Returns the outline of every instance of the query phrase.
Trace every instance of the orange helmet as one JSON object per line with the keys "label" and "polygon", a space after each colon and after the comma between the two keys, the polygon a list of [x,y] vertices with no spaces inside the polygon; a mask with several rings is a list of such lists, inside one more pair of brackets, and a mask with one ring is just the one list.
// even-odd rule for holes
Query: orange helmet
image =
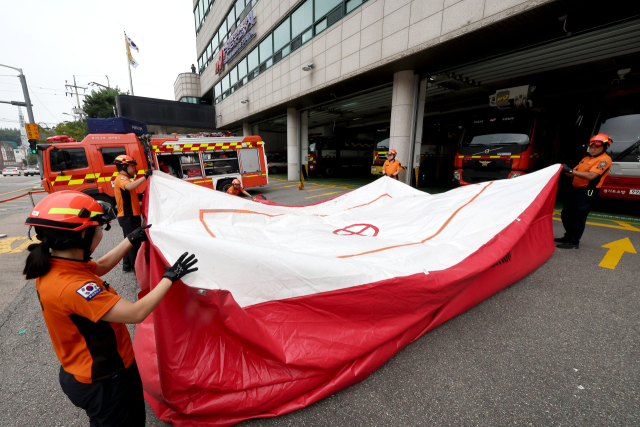
{"label": "orange helmet", "polygon": [[137,161],[131,157],[127,155],[120,155],[118,156],[117,156],[113,163],[113,164],[118,165],[137,165]]}
{"label": "orange helmet", "polygon": [[390,154],[397,155],[397,151],[395,149],[391,149],[389,150],[388,151],[388,155]]}
{"label": "orange helmet", "polygon": [[241,185],[241,183],[239,179],[234,179],[232,183],[233,185],[238,184],[236,185]]}
{"label": "orange helmet", "polygon": [[593,144],[597,146],[605,145],[606,143],[607,148],[613,142],[610,136],[609,136],[605,134],[601,133],[594,136],[590,139],[589,145]]}
{"label": "orange helmet", "polygon": [[88,227],[108,224],[111,220],[116,218],[111,207],[104,209],[94,198],[81,192],[70,190],[53,193],[47,196],[36,205],[31,212],[25,223],[32,226],[71,231],[80,231]]}

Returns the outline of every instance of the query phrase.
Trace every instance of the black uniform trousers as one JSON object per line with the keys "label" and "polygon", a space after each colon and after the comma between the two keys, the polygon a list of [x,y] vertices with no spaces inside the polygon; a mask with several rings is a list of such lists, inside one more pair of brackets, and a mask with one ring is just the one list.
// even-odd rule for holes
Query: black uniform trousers
{"label": "black uniform trousers", "polygon": [[585,228],[587,217],[600,192],[600,189],[589,189],[585,187],[572,187],[565,199],[561,216],[562,222],[565,229],[565,237],[568,243],[575,244],[579,243]]}
{"label": "black uniform trousers", "polygon": [[[118,221],[123,231],[124,237],[138,228],[142,226],[141,216],[121,216],[123,217],[118,217]],[[123,258],[123,269],[129,269],[135,267],[136,256],[141,245],[141,243],[140,242],[133,244],[132,247]]]}
{"label": "black uniform trousers", "polygon": [[62,389],[74,405],[86,411],[89,418],[91,427],[145,427],[146,411],[144,402],[143,389],[140,375],[135,359],[130,367],[111,378],[89,384],[81,383],[71,374],[60,368],[59,378]]}

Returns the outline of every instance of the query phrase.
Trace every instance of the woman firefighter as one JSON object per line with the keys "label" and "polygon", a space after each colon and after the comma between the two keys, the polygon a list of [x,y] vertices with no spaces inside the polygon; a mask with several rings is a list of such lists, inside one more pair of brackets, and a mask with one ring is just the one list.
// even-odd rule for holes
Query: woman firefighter
{"label": "woman firefighter", "polygon": [[109,230],[111,220],[116,219],[112,208],[104,208],[88,195],[74,191],[61,191],[47,196],[34,207],[25,224],[33,226],[40,243],[30,244],[24,272],[27,279],[36,279],[36,287],[46,325],[56,354],[61,364],[59,379],[62,388],[73,404],[85,410],[90,419],[90,426],[145,426],[145,410],[141,379],[135,360],[130,336],[125,323],[141,323],[159,303],[174,282],[197,269],[192,267],[197,261],[194,255],[183,254],[172,267],[167,267],[162,279],[147,295],[134,303],[120,297],[113,288],[99,277],[109,272],[136,243],[148,240],[146,231],[151,225],[141,227],[128,234],[124,240],[97,261],[90,260],[92,252],[97,248],[103,236],[103,224]]}

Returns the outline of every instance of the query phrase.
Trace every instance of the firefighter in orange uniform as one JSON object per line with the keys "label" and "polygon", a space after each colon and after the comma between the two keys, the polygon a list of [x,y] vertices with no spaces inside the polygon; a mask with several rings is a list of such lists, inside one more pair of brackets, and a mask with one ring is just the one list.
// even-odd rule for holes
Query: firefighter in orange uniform
{"label": "firefighter in orange uniform", "polygon": [[[152,173],[151,169],[147,170],[142,178],[134,181],[133,179],[136,175],[136,168],[137,164],[136,160],[127,155],[119,155],[113,162],[116,166],[119,173],[115,178],[114,189],[117,206],[118,221],[123,231],[123,235],[126,236],[134,230],[142,225],[139,199],[135,189],[148,179]],[[123,272],[129,272],[134,271],[136,256],[141,244],[135,244],[123,259]]]}
{"label": "firefighter in orange uniform", "polygon": [[387,154],[388,160],[384,162],[383,169],[383,173],[388,176],[397,180],[399,173],[402,169],[400,162],[396,160],[397,153],[395,149],[390,149]]}
{"label": "firefighter in orange uniform", "polygon": [[561,238],[556,238],[555,241],[560,243],[556,247],[564,249],[579,249],[579,243],[585,228],[587,217],[600,192],[600,188],[609,172],[613,160],[605,152],[613,141],[607,134],[598,134],[591,138],[589,145],[589,156],[583,158],[573,170],[565,164],[563,168],[564,175],[573,178],[572,187],[565,201],[561,215],[562,222],[565,229],[565,235]]}
{"label": "firefighter in orange uniform", "polygon": [[99,277],[109,272],[135,244],[147,240],[146,231],[151,225],[136,229],[114,248],[97,261],[90,261],[91,254],[98,246],[103,236],[103,224],[109,230],[109,221],[115,219],[115,213],[110,207],[104,208],[90,196],[76,191],[60,191],[47,196],[34,207],[25,223],[33,227],[40,242],[31,244],[23,273],[27,279],[36,279],[36,288],[43,315],[56,355],[60,362],[59,382],[64,392],[74,405],[85,410],[90,419],[90,426],[145,426],[145,409],[142,384],[126,323],[141,323],[158,304],[176,280],[197,269],[190,268],[198,261],[184,253],[172,267],[165,267],[163,278],[147,295],[134,303],[120,297],[113,287]]}
{"label": "firefighter in orange uniform", "polygon": [[241,192],[248,197],[255,201],[255,197],[252,197],[245,189],[241,187],[241,183],[239,179],[234,179],[232,183],[232,185],[227,191],[227,193],[232,195],[239,196],[240,191]]}

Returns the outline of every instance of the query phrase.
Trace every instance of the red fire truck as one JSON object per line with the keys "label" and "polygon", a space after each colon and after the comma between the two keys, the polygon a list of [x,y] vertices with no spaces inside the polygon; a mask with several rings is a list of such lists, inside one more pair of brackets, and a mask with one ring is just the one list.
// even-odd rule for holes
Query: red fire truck
{"label": "red fire truck", "polygon": [[155,168],[179,178],[198,185],[222,191],[226,191],[231,185],[234,178],[240,179],[244,188],[251,188],[268,184],[267,163],[262,139],[258,136],[241,137],[174,138],[152,138],[150,142]]}
{"label": "red fire truck", "polygon": [[490,98],[490,105],[497,107],[498,111],[493,110],[474,115],[462,134],[455,160],[454,178],[461,186],[491,180],[517,178],[539,167],[544,145],[538,140],[537,130],[540,126],[539,110],[533,108],[529,97],[535,88],[531,86],[523,86],[496,91]]}
{"label": "red fire truck", "polygon": [[627,83],[616,86],[604,98],[601,110],[593,130],[593,134],[604,133],[610,136],[613,142],[608,151],[613,161],[609,174],[602,186],[600,194],[603,197],[636,200],[640,200],[640,85],[632,80]]}

